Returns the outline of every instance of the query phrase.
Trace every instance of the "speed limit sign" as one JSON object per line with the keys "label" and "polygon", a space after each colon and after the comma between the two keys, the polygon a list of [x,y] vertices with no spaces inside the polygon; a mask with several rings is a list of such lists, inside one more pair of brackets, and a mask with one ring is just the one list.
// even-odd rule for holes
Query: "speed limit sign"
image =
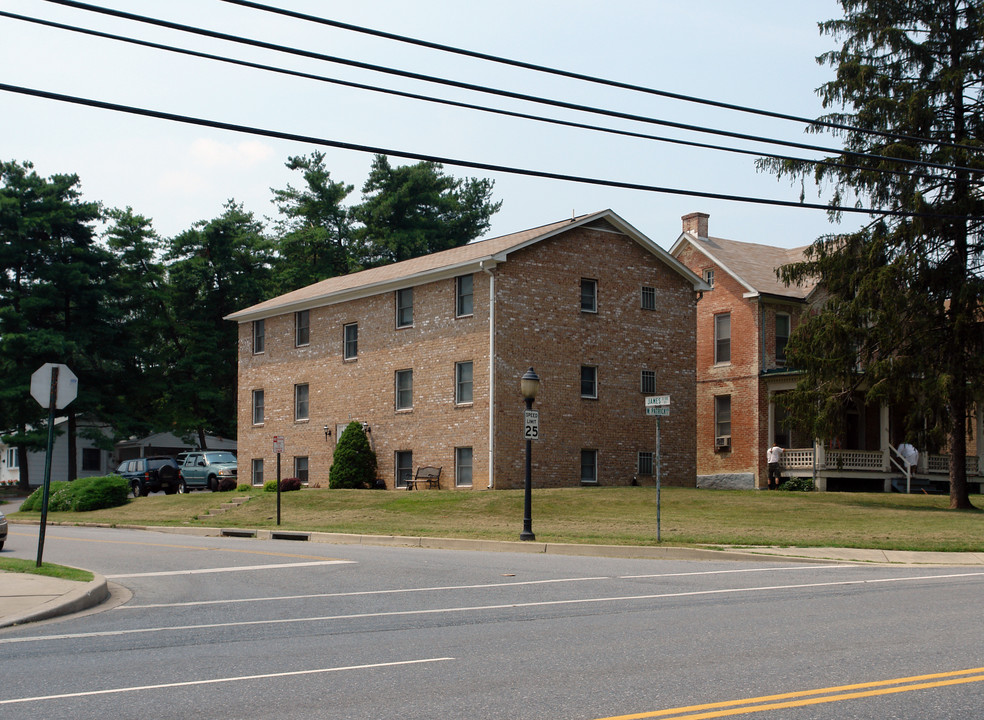
{"label": "speed limit sign", "polygon": [[538,411],[534,410],[524,410],[524,438],[528,440],[538,439]]}

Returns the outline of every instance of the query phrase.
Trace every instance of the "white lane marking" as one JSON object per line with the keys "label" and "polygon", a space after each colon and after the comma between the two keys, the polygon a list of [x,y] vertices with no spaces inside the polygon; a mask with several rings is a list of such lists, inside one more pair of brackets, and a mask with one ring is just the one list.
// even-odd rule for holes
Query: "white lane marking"
{"label": "white lane marking", "polygon": [[[124,610],[250,603],[310,599],[412,593],[423,592],[505,588],[517,586],[611,580],[611,576],[599,576],[595,577],[567,578],[545,580],[479,584],[454,586],[445,586],[331,593],[323,593],[200,601],[191,601],[175,603],[161,603],[134,605],[121,605],[113,610]],[[784,572],[805,569],[832,569],[859,566],[851,565],[820,565],[816,566],[799,566],[783,568],[730,569],[726,570],[618,576],[614,579],[644,579],[701,575],[711,575],[753,572]]]}
{"label": "white lane marking", "polygon": [[345,564],[354,564],[356,561],[344,560],[326,560],[320,561],[243,566],[235,566],[214,568],[192,569],[180,570],[106,575],[106,579],[113,579],[186,575],[217,573],[250,571],[315,566]]}
{"label": "white lane marking", "polygon": [[451,586],[441,586],[414,588],[402,588],[383,590],[341,592],[333,593],[322,593],[282,596],[276,596],[200,601],[117,606],[114,610],[148,609],[153,608],[198,606],[203,605],[230,604],[282,601],[304,599],[398,594],[423,592],[486,589],[518,586],[611,580],[607,575],[597,577],[571,578],[545,580]]}
{"label": "white lane marking", "polygon": [[440,657],[411,660],[338,667],[241,676],[192,681],[177,682],[154,685],[136,686],[50,695],[0,700],[0,705],[16,704],[57,699],[65,699],[143,691],[254,680],[310,675],[356,670],[393,667],[455,660],[450,657]]}
{"label": "white lane marking", "polygon": [[352,614],[242,621],[193,625],[140,628],[135,629],[13,638],[0,638],[0,645],[17,643],[101,637],[118,637],[130,635],[174,631],[217,629],[266,625],[270,626],[290,624],[406,616],[415,616],[571,605],[595,604],[609,602],[630,602],[687,597],[705,596],[802,589],[920,581],[945,580],[959,578],[984,577],[984,571],[931,576],[903,577],[764,586],[622,596],[613,596],[530,602],[516,602],[491,605],[402,610]]}

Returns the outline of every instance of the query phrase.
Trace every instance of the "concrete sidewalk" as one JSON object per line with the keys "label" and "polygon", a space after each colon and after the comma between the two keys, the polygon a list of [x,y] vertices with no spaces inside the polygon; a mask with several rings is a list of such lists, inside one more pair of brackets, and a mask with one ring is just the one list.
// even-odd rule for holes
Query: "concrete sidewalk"
{"label": "concrete sidewalk", "polygon": [[103,576],[97,575],[89,583],[22,573],[0,572],[0,628],[29,623],[82,611],[96,606],[108,599],[110,595],[107,582]]}
{"label": "concrete sidewalk", "polygon": [[[751,547],[731,548],[657,547],[547,544],[535,542],[497,541],[474,541],[438,538],[352,535],[325,533],[304,533],[309,541],[327,543],[411,547],[434,549],[472,550],[675,560],[776,561],[808,563],[846,563],[919,566],[984,567],[984,553],[916,552],[842,548]],[[95,607],[111,597],[106,579],[98,575],[89,583],[79,582],[21,573],[0,572],[0,628],[71,614]],[[140,529],[170,533],[221,536],[222,529],[202,528],[147,527]],[[254,537],[268,539],[258,532]]]}

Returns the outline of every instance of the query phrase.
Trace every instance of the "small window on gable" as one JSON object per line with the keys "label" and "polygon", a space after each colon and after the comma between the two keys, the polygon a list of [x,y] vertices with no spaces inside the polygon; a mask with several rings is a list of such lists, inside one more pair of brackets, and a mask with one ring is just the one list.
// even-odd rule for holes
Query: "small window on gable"
{"label": "small window on gable", "polygon": [[791,327],[791,320],[790,315],[783,313],[777,313],[775,323],[775,356],[777,364],[784,364],[786,359],[786,346],[789,339]]}
{"label": "small window on gable", "polygon": [[259,354],[265,352],[265,321],[261,319],[253,322],[253,354]]}
{"label": "small window on gable", "polygon": [[310,340],[310,310],[303,310],[295,313],[295,346],[305,346],[309,344]]}
{"label": "small window on gable", "polygon": [[655,287],[647,286],[643,286],[641,293],[641,305],[642,309],[651,310],[656,310],[656,291]]}
{"label": "small window on gable", "polygon": [[456,317],[469,316],[473,314],[473,275],[466,275],[456,278]]}
{"label": "small window on gable", "polygon": [[396,324],[397,328],[411,327],[413,324],[413,288],[407,288],[396,291]]}
{"label": "small window on gable", "polygon": [[703,278],[706,284],[713,290],[714,286],[715,272],[713,268],[709,268],[704,270],[703,274]]}
{"label": "small window on gable", "polygon": [[586,279],[582,278],[580,286],[581,290],[580,298],[580,307],[582,312],[597,313],[597,281],[592,279]]}

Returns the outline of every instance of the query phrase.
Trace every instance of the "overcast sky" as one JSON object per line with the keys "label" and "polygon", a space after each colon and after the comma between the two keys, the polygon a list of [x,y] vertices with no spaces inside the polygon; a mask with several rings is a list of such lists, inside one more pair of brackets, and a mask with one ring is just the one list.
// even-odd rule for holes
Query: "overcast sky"
{"label": "overcast sky", "polygon": [[[0,83],[347,143],[497,165],[693,191],[797,201],[801,187],[757,171],[751,156],[688,148],[452,108],[137,47],[0,17]],[[814,58],[834,46],[834,39],[819,34],[817,22],[840,16],[835,0],[691,0],[685,3],[660,0],[506,0],[465,2],[445,0],[265,0],[268,4],[435,42],[678,93],[808,117],[824,112],[814,90],[832,77]],[[315,144],[252,136],[0,92],[0,160],[33,161],[39,174],[78,173],[85,198],[150,216],[159,234],[171,237],[201,220],[220,216],[225,200],[234,199],[261,218],[276,216],[269,189],[301,184],[301,177],[283,167],[288,157],[318,150]],[[504,67],[235,6],[219,0],[94,0],[94,4],[326,54],[637,115],[836,147],[836,138],[803,134],[804,126]],[[731,202],[483,172],[447,164],[450,175],[492,177],[501,207],[487,236],[498,236],[608,207],[667,249],[680,233],[680,216],[695,211],[710,213],[710,235],[789,247],[807,244],[823,233],[855,229],[865,218],[857,215],[831,226],[824,211]],[[1,10],[316,74],[556,118],[731,146],[743,142],[494,97],[245,46],[63,7],[43,0],[3,0]],[[365,152],[324,148],[333,179],[355,185],[348,204],[356,204],[373,156]],[[806,186],[806,201],[822,201],[814,187]],[[772,148],[771,152],[810,155],[809,151]]]}

